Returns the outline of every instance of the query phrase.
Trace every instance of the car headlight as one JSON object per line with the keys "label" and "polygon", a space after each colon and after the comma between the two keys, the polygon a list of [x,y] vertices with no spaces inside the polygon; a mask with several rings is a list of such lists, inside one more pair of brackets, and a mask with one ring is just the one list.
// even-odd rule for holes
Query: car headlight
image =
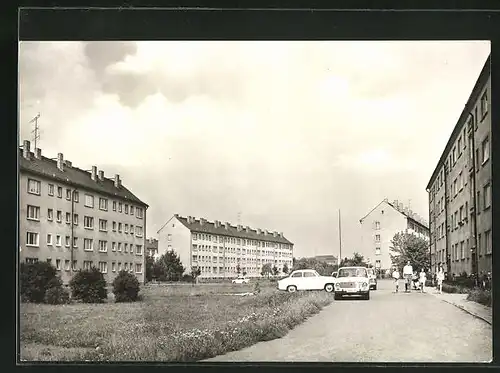
{"label": "car headlight", "polygon": [[335,283],[335,288],[340,288],[340,284],[339,283]]}
{"label": "car headlight", "polygon": [[369,285],[365,282],[363,282],[362,285],[362,287],[366,287]]}

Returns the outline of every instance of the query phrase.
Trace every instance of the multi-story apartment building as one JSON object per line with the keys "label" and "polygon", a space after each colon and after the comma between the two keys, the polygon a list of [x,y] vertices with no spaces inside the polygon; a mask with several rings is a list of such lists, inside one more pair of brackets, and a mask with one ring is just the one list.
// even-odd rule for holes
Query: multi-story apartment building
{"label": "multi-story apartment building", "polygon": [[442,264],[447,274],[474,273],[488,272],[492,270],[491,252],[492,248],[491,187],[491,107],[490,103],[491,91],[490,56],[488,57],[469,98],[458,120],[426,188],[429,196],[429,213],[431,237],[430,244],[432,269],[436,270],[437,265]]}
{"label": "multi-story apartment building", "polygon": [[253,229],[239,225],[234,226],[227,222],[223,223],[219,221],[210,222],[203,218],[197,219],[191,216],[183,217],[176,214],[158,231],[159,239],[159,256],[169,250],[173,250],[178,254],[186,272],[190,272],[191,267],[198,267],[201,271],[200,278],[230,278],[236,276],[238,267],[241,273],[246,272],[247,277],[256,277],[260,276],[263,264],[270,263],[272,267],[276,266],[281,272],[285,263],[291,269],[293,258],[293,244],[280,233],[259,229]]}
{"label": "multi-story apartment building", "polygon": [[154,238],[148,238],[146,242],[146,255],[153,257],[156,260],[158,257],[158,240]]}
{"label": "multi-story apartment building", "polygon": [[366,260],[380,270],[385,271],[389,270],[392,266],[392,262],[390,257],[392,244],[391,242],[396,233],[412,233],[427,240],[429,239],[429,229],[426,221],[413,212],[412,210],[396,200],[391,203],[385,198],[366,215],[360,219],[361,241],[361,246],[358,252],[365,257]]}
{"label": "multi-story apartment building", "polygon": [[43,156],[39,147],[30,152],[30,142],[25,140],[19,155],[20,178],[19,183],[19,236],[20,260],[28,262],[41,261],[48,261],[56,267],[64,283],[68,283],[75,270],[98,267],[109,284],[121,269],[135,273],[140,282],[144,283],[144,252],[146,232],[146,210],[148,206],[123,186],[119,175],[115,175],[114,180],[105,177],[102,170],[98,171],[95,165],[90,172],[74,167],[71,162],[63,159],[63,154],[59,153],[55,160]]}

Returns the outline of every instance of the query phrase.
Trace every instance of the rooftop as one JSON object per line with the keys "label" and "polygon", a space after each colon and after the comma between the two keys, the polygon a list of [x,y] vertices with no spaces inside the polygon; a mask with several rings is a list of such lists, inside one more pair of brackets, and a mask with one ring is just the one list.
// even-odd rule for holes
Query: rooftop
{"label": "rooftop", "polygon": [[197,218],[189,216],[187,217],[183,217],[177,214],[173,215],[185,226],[192,231],[196,232],[227,236],[264,241],[294,245],[287,239],[286,239],[281,232],[272,232],[261,229],[253,229],[247,226],[238,225],[234,226],[227,222],[223,223],[216,221],[211,222],[203,218],[195,219]]}
{"label": "rooftop", "polygon": [[74,166],[69,161],[65,161],[61,152],[55,160],[41,155],[41,149],[35,149],[34,153],[30,151],[30,145],[29,141],[25,141],[22,147],[19,151],[19,168],[21,173],[25,172],[51,179],[55,182],[59,182],[90,191],[131,202],[147,207],[149,206],[142,201],[123,185],[118,174],[114,179],[104,177],[103,171],[97,172],[97,167],[94,166],[91,171],[86,171]]}
{"label": "rooftop", "polygon": [[399,203],[397,199],[392,202],[389,202],[387,197],[374,207],[370,212],[360,219],[360,223],[376,209],[380,204],[385,203],[406,217],[414,222],[418,225],[425,229],[429,229],[428,222],[417,214],[412,211],[409,207],[405,206],[401,203]]}

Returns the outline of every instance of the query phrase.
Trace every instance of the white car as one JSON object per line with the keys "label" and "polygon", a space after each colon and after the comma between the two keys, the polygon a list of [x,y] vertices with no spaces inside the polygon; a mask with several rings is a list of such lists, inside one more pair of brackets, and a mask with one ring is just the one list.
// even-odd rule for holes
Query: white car
{"label": "white car", "polygon": [[249,279],[241,276],[237,278],[232,280],[232,283],[235,284],[247,284],[249,281]]}
{"label": "white car", "polygon": [[305,269],[303,270],[298,270],[294,271],[287,277],[279,281],[278,282],[278,289],[283,291],[294,292],[298,290],[324,290],[327,292],[333,292],[334,290],[335,278],[330,276],[321,276],[317,271],[310,269]]}
{"label": "white car", "polygon": [[334,298],[338,300],[345,296],[360,296],[366,300],[370,300],[370,280],[367,268],[363,267],[341,267],[338,272],[335,284],[335,294]]}

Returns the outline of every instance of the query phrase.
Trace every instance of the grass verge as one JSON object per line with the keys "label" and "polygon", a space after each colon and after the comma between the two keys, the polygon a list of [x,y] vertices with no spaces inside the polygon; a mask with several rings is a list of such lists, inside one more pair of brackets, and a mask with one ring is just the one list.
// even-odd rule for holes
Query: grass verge
{"label": "grass verge", "polygon": [[484,305],[488,307],[492,307],[492,303],[491,292],[490,290],[486,290],[477,288],[472,290],[468,292],[467,300],[476,302],[480,304]]}
{"label": "grass verge", "polygon": [[144,300],[136,303],[72,304],[67,305],[21,304],[21,359],[31,361],[80,361],[85,360],[102,361],[197,361],[244,348],[258,342],[282,337],[291,329],[332,301],[333,296],[324,292],[300,292],[292,294],[277,291],[271,287],[263,287],[261,294],[253,296],[239,296],[226,294],[249,291],[245,286],[205,286],[147,287],[142,290]]}

